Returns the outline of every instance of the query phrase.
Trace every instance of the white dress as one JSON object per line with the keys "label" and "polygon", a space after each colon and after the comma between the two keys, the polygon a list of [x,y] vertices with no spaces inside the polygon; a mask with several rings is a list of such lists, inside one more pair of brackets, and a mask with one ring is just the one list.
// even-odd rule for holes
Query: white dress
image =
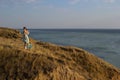
{"label": "white dress", "polygon": [[29,36],[28,38],[29,33],[28,31],[28,33],[24,33],[23,40],[24,42],[29,44]]}
{"label": "white dress", "polygon": [[25,43],[29,43],[29,38],[27,34],[24,34],[24,41]]}

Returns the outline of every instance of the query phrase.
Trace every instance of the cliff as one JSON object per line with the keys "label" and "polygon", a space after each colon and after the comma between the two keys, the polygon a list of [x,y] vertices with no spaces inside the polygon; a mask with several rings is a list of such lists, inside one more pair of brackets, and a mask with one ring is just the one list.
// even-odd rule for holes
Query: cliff
{"label": "cliff", "polygon": [[69,46],[63,46],[57,45],[50,43],[43,42],[39,41],[37,41],[31,38],[30,40],[33,46],[34,47],[30,50],[24,50],[23,46],[22,37],[22,36],[18,30],[6,28],[0,28],[0,80],[120,80],[120,70],[115,67],[107,62],[86,51],[80,48]]}

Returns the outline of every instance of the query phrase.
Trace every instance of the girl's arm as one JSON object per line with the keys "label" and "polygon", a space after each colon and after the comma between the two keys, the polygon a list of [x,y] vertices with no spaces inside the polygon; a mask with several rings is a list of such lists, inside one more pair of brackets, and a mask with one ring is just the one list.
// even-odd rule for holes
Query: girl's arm
{"label": "girl's arm", "polygon": [[27,30],[26,29],[26,34],[29,35],[29,31]]}
{"label": "girl's arm", "polygon": [[29,35],[29,31],[27,30],[22,31],[25,32],[23,33]]}

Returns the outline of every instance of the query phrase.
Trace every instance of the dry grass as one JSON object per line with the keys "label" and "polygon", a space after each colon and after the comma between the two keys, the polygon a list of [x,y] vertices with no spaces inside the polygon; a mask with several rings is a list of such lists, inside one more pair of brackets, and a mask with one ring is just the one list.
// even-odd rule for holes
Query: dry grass
{"label": "dry grass", "polygon": [[1,28],[0,26],[0,35],[1,37],[10,38],[16,38],[14,39],[19,38],[21,37],[21,36],[19,31],[14,29],[6,28]]}
{"label": "dry grass", "polygon": [[[31,40],[33,47],[31,50],[24,50],[23,47],[23,43],[21,39],[21,36],[18,31],[10,29],[2,28],[0,28],[0,31],[6,32],[7,33],[1,36],[1,32],[0,35],[0,75],[0,80],[120,80],[120,70],[116,68],[110,64],[102,60],[90,53],[89,53],[86,51],[79,48],[69,46],[67,47],[63,46],[59,46],[54,44],[42,42],[38,42],[32,39]],[[10,34],[13,35],[17,35],[16,37],[14,36],[9,36]]]}

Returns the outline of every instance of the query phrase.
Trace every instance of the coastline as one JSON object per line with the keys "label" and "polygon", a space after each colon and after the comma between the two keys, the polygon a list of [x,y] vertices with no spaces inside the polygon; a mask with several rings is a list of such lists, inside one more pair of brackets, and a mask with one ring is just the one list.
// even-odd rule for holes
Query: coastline
{"label": "coastline", "polygon": [[[50,43],[43,42],[41,41],[37,41],[31,38],[30,39],[33,45],[33,48],[29,51],[23,49],[23,42],[21,41],[21,37],[22,37],[18,30],[10,29],[5,29],[7,28],[1,29],[0,27],[0,41],[1,39],[0,46],[0,62],[1,60],[0,66],[1,72],[0,79],[4,80],[5,79],[16,79],[39,80],[51,80],[49,79],[56,80],[91,80],[89,79],[94,80],[119,80],[120,78],[120,70],[114,66],[103,60],[99,58],[91,53],[84,50],[80,48],[69,46],[63,46],[57,45]],[[2,31],[6,33],[3,36]],[[17,72],[17,76],[16,74]]]}

